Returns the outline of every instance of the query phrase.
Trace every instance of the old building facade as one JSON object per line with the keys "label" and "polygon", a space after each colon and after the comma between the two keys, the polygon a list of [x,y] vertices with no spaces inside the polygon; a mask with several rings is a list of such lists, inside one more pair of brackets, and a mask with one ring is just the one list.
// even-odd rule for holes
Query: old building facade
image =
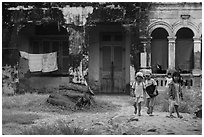
{"label": "old building facade", "polygon": [[[152,3],[149,9],[148,17],[149,23],[146,28],[147,32],[146,36],[135,37],[143,46],[144,49],[139,53],[139,64],[138,68],[142,69],[145,68],[151,69],[157,81],[159,87],[164,87],[165,83],[165,74],[171,69],[180,71],[184,79],[185,83],[184,85],[194,86],[193,85],[201,86],[202,62],[201,52],[202,40],[202,7],[201,3]],[[113,93],[114,92],[122,93],[127,91],[127,86],[130,82],[130,75],[135,75],[130,73],[130,57],[129,59],[131,42],[130,35],[125,29],[121,30],[113,25],[105,25],[99,27],[91,32],[90,38],[93,40],[90,44],[89,79],[100,88],[99,92]],[[114,41],[114,34],[122,34],[120,39],[122,44],[118,41]],[[121,54],[118,47],[118,52],[117,52],[116,45],[121,45]],[[118,68],[120,63],[121,70],[119,74]],[[160,66],[160,71],[156,70],[158,65]],[[105,41],[103,43],[103,33],[105,33],[104,38]],[[114,58],[121,58],[118,60]]]}
{"label": "old building facade", "polygon": [[187,72],[197,74],[201,74],[201,59],[202,31],[202,5],[199,3],[154,3],[151,8],[149,15],[150,23],[148,26],[148,36],[145,41],[146,53],[145,51],[146,57],[146,65],[147,67],[150,66],[153,68],[158,64],[162,66],[162,68],[167,69],[180,69]]}
{"label": "old building facade", "polygon": [[[137,47],[136,58],[132,61],[136,62],[135,68],[141,69],[146,68],[152,69],[153,74],[157,80],[159,86],[163,86],[165,84],[160,84],[164,79],[166,72],[171,69],[176,69],[180,71],[186,80],[190,80],[193,85],[201,86],[202,62],[202,5],[201,3],[149,3],[147,18],[148,24],[130,24],[139,28],[139,32],[134,36],[132,32],[137,31],[137,29],[133,29],[126,24],[119,22],[102,22],[98,21],[93,27],[87,24],[86,19],[94,13],[93,8],[81,7],[72,7],[67,6],[62,9],[61,10],[66,21],[65,25],[59,25],[59,21],[46,21],[50,18],[39,18],[46,23],[34,21],[36,22],[29,21],[18,31],[18,35],[10,36],[17,41],[9,44],[13,47],[6,47],[4,42],[7,41],[3,34],[3,55],[7,55],[7,51],[14,51],[10,49],[15,49],[15,54],[10,54],[13,56],[3,56],[3,63],[7,63],[10,60],[13,65],[19,60],[19,77],[32,88],[58,88],[60,84],[69,82],[69,71],[68,73],[70,58],[69,54],[70,40],[70,25],[74,24],[76,28],[84,32],[87,37],[87,41],[89,55],[88,68],[88,76],[89,84],[94,88],[96,93],[129,93],[130,77],[135,74],[130,74],[131,59],[130,58],[132,45]],[[29,77],[25,79],[26,75],[29,70],[27,61],[18,57],[19,51],[23,51],[33,54],[41,54],[53,52],[57,52],[58,71],[47,73],[38,72],[29,73]],[[146,34],[140,35],[140,28],[145,30]],[[6,29],[3,29],[4,34],[7,34]],[[114,8],[118,11],[118,6]],[[133,44],[131,41],[137,41]],[[160,67],[158,72],[158,66]]]}

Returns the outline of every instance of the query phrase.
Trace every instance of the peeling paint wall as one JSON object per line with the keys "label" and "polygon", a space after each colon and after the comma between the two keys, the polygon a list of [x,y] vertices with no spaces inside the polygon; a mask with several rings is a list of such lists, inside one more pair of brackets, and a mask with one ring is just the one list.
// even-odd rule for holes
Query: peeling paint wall
{"label": "peeling paint wall", "polygon": [[89,82],[91,85],[91,86],[95,87],[95,89],[99,90],[100,80],[99,78],[100,74],[100,65],[99,54],[100,56],[99,49],[99,32],[98,28],[91,28],[91,30],[89,32],[89,47],[88,52],[89,50],[89,55],[88,72],[88,76]]}

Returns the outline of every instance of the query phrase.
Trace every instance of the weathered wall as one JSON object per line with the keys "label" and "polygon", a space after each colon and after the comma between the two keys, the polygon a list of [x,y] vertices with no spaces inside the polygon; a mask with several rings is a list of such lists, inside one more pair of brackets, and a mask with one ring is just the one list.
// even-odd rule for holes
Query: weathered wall
{"label": "weathered wall", "polygon": [[29,80],[30,88],[32,89],[36,89],[49,88],[47,89],[54,88],[59,88],[59,85],[65,84],[69,83],[69,77],[31,77],[27,80]]}
{"label": "weathered wall", "polygon": [[100,79],[99,80],[100,73],[99,69],[100,65],[99,54],[100,56],[99,49],[99,32],[98,28],[94,28],[96,27],[92,28],[91,27],[89,34],[89,50],[88,48],[89,54],[88,71],[89,83],[93,86],[98,90],[99,89]]}
{"label": "weathered wall", "polygon": [[[194,33],[195,31],[195,37],[196,35],[200,36],[202,32],[201,26],[202,20],[202,7],[199,3],[195,4],[174,3],[160,4],[154,3],[154,5],[152,5],[149,13],[150,25],[149,24],[150,33],[157,27],[164,27],[169,33],[173,33],[174,36],[178,29],[179,28],[185,26],[190,28]],[[181,17],[181,15],[190,15],[189,19],[183,20]],[[170,36],[173,34],[169,34]],[[159,20],[160,22],[160,23],[158,22]]]}

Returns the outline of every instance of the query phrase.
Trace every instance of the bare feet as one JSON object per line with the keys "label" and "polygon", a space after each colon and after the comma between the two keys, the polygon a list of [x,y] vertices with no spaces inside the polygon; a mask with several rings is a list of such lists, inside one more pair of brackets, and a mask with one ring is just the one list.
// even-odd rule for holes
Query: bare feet
{"label": "bare feet", "polygon": [[183,118],[183,116],[181,115],[179,115],[178,118]]}
{"label": "bare feet", "polygon": [[153,114],[149,114],[149,116],[155,116]]}
{"label": "bare feet", "polygon": [[169,118],[177,118],[175,116],[171,115],[165,117]]}

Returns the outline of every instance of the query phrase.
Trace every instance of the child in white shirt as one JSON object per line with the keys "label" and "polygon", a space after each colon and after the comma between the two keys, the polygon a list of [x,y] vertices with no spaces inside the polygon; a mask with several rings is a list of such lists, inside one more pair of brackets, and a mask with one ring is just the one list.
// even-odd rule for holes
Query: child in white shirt
{"label": "child in white shirt", "polygon": [[135,99],[134,105],[133,105],[135,109],[134,113],[137,114],[137,106],[138,108],[138,116],[141,116],[141,103],[144,102],[144,97],[145,93],[144,88],[145,90],[143,79],[143,73],[139,72],[137,72],[136,75],[136,82],[133,83],[133,87],[132,88],[134,89]]}

